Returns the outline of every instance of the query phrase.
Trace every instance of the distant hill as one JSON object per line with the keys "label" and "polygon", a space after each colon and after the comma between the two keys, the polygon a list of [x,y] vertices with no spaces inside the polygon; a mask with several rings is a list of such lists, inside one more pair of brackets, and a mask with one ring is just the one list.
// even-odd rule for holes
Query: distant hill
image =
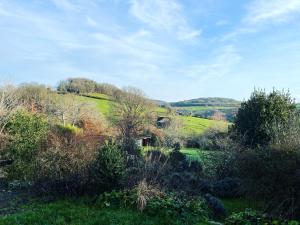
{"label": "distant hill", "polygon": [[172,102],[170,103],[172,107],[182,107],[201,106],[211,106],[230,107],[239,107],[241,103],[242,102],[232,99],[228,98],[210,97],[208,98],[200,98],[188,100],[180,101],[176,102]]}

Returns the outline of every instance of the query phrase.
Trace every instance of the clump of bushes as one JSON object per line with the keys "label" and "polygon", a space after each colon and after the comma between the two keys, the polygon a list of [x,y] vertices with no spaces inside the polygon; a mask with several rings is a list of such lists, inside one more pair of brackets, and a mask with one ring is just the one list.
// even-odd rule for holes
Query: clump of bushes
{"label": "clump of bushes", "polygon": [[242,103],[240,108],[235,119],[234,124],[231,131],[236,132],[238,138],[242,140],[244,145],[254,148],[260,146],[265,146],[271,143],[271,142],[275,136],[275,132],[279,132],[282,134],[289,129],[290,122],[294,117],[296,115],[297,111],[296,105],[294,101],[291,97],[289,93],[282,92],[274,90],[268,94],[264,91],[260,90],[255,90],[252,94],[249,100]]}
{"label": "clump of bushes", "polygon": [[298,221],[294,220],[288,220],[276,219],[271,217],[266,214],[261,213],[251,209],[246,209],[244,212],[234,213],[228,217],[225,221],[225,225],[246,225],[244,224],[251,225],[298,225],[300,224]]}
{"label": "clump of bushes", "polygon": [[243,179],[243,190],[247,195],[255,198],[264,199],[270,204],[269,211],[273,213],[287,217],[300,217],[300,206],[298,203],[300,200],[300,180],[299,182],[300,175],[299,171],[300,165],[300,153],[297,151],[288,152],[265,148],[263,149],[253,150],[249,150],[239,154],[236,159],[237,175]]}
{"label": "clump of bushes", "polygon": [[47,135],[49,131],[49,125],[46,118],[39,114],[26,112],[28,111],[21,109],[14,113],[14,114],[10,119],[5,129],[6,132],[9,136],[9,141],[6,145],[3,153],[5,158],[11,159],[14,163],[8,167],[7,167],[9,179],[31,180],[34,176],[34,164],[35,158],[38,152],[42,147],[45,143]]}
{"label": "clump of bushes", "polygon": [[[198,197],[190,197],[186,195],[170,192],[172,193],[164,193],[156,190],[155,194],[151,194],[152,197],[147,199],[147,204],[145,204],[143,208],[143,212],[151,216],[152,215],[158,216],[164,221],[169,221],[171,225],[176,221],[180,222],[180,224],[194,224],[198,222],[202,222],[208,220],[209,212],[206,206],[204,198]],[[122,191],[118,192],[114,191],[109,193],[105,193],[99,196],[97,201],[97,205],[107,208],[116,207],[125,207],[138,208],[140,207],[139,198],[141,197],[138,193],[138,188],[130,191]]]}
{"label": "clump of bushes", "polygon": [[125,176],[126,168],[126,162],[124,152],[122,152],[120,148],[115,144],[107,143],[99,149],[97,153],[94,161],[91,166],[90,171],[90,181],[93,185],[94,189],[98,191],[95,192],[107,191],[118,188],[120,188],[122,182]]}

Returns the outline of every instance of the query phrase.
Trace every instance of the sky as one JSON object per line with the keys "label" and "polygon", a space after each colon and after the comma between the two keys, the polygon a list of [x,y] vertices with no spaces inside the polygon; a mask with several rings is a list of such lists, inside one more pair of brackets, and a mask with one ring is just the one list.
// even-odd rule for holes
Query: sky
{"label": "sky", "polygon": [[0,0],[0,80],[8,80],[17,84],[28,82],[42,83],[55,87],[60,80],[72,77],[83,77],[106,83],[112,83],[119,87],[134,86],[143,90],[149,97],[162,100],[173,101],[202,97],[226,97],[242,100],[247,99],[254,88],[288,90],[295,99],[300,102],[300,0]]}

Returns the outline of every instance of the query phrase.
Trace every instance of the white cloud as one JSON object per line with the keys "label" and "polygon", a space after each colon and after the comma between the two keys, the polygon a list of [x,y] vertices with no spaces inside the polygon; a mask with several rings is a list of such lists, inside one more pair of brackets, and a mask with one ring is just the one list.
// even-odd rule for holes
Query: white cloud
{"label": "white cloud", "polygon": [[76,6],[68,0],[52,0],[53,4],[58,8],[68,11],[72,11],[76,10]]}
{"label": "white cloud", "polygon": [[201,34],[200,30],[195,29],[190,26],[187,21],[183,14],[183,10],[181,5],[177,1],[173,0],[131,0],[131,4],[130,13],[141,21],[156,29],[164,30],[171,33],[174,33],[179,40],[191,40],[195,38]]}
{"label": "white cloud", "polygon": [[218,51],[218,53],[214,54],[212,58],[206,62],[202,63],[196,63],[186,68],[181,72],[184,74],[188,77],[196,80],[197,81],[201,81],[212,78],[225,76],[225,75],[229,74],[232,69],[236,65],[240,62],[242,58],[236,50],[233,45],[227,45],[229,46],[225,46]]}
{"label": "white cloud", "polygon": [[3,3],[0,2],[0,15],[4,16],[8,16],[11,14],[4,8]]}
{"label": "white cloud", "polygon": [[281,22],[289,20],[294,14],[299,13],[300,13],[300,1],[298,0],[254,0],[248,7],[248,13],[247,15],[244,19],[244,21],[251,24],[255,24],[267,22]]}
{"label": "white cloud", "polygon": [[98,24],[95,20],[88,16],[86,17],[87,23],[88,25],[92,27],[97,27],[98,25]]}

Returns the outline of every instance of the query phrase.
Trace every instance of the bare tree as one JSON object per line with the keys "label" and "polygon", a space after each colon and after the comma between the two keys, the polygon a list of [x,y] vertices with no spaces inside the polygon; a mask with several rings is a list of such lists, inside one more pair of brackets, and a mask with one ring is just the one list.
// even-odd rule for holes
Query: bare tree
{"label": "bare tree", "polygon": [[3,132],[11,117],[18,105],[18,99],[16,96],[16,89],[14,86],[7,84],[3,84],[5,85],[0,86],[0,134],[3,134]]}
{"label": "bare tree", "polygon": [[153,122],[154,120],[153,114],[154,110],[154,104],[149,100],[145,96],[139,89],[129,87],[123,90],[122,94],[116,97],[115,104],[112,108],[110,118],[113,123],[118,129],[120,133],[122,141],[126,146],[133,144],[133,141],[144,133]]}
{"label": "bare tree", "polygon": [[218,110],[216,110],[212,116],[209,118],[213,120],[223,121],[227,120],[225,118],[225,114],[222,112]]}
{"label": "bare tree", "polygon": [[94,113],[94,111],[90,105],[84,102],[79,100],[77,96],[71,94],[67,94],[65,95],[57,95],[55,102],[54,111],[55,109],[55,114],[59,119],[63,125],[70,124],[75,127],[76,123],[78,123],[81,118],[87,115],[93,111]]}

